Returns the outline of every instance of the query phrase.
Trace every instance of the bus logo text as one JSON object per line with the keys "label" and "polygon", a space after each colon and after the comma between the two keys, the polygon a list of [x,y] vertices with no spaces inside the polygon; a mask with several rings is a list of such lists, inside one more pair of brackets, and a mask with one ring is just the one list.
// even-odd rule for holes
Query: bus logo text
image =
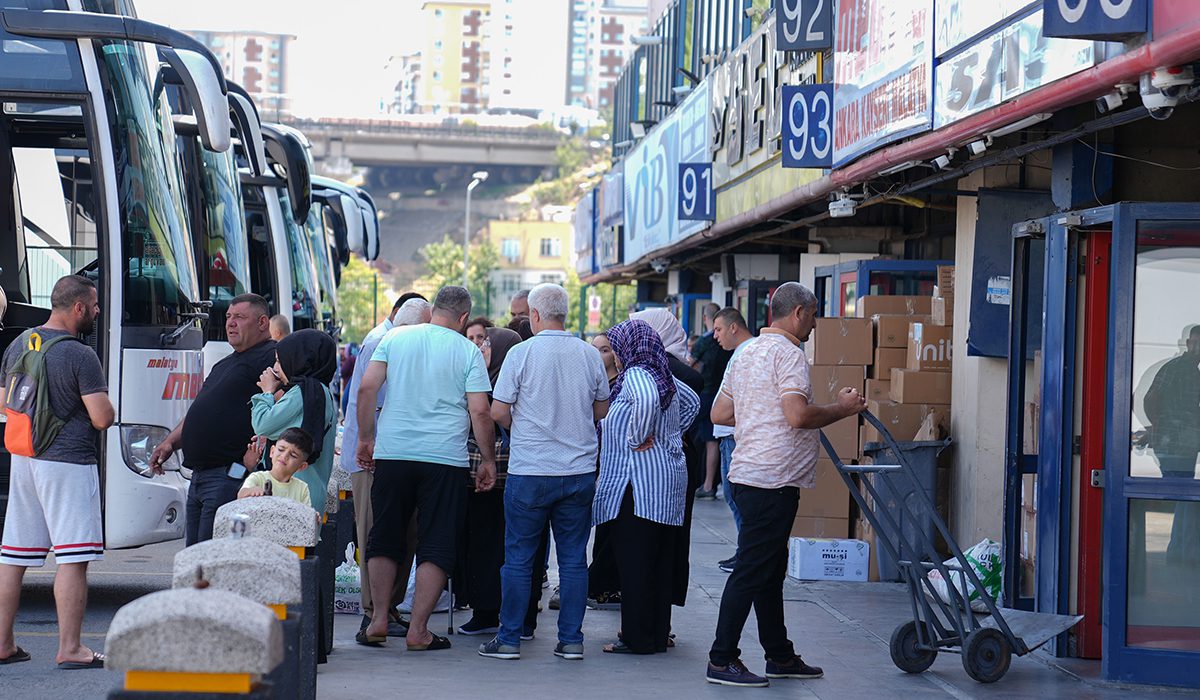
{"label": "bus logo text", "polygon": [[162,395],[163,400],[195,399],[203,383],[203,373],[191,373],[171,372],[167,377]]}

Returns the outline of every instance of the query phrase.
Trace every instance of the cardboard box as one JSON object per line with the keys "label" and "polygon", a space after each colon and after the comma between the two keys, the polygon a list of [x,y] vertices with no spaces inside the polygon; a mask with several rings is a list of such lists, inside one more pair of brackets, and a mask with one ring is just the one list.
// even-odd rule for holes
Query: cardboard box
{"label": "cardboard box", "polygon": [[865,375],[865,368],[862,366],[812,365],[809,370],[810,381],[813,394],[813,403],[818,405],[834,403],[838,393],[842,388],[847,387],[855,388],[862,392],[864,387]]}
{"label": "cardboard box", "polygon": [[1024,474],[1022,477],[1022,502],[1023,508],[1026,512],[1034,514],[1038,513],[1037,502],[1037,491],[1036,487],[1037,481],[1037,474]]}
{"label": "cardboard box", "polygon": [[950,404],[952,395],[951,372],[924,372],[894,367],[891,372],[890,390],[889,394],[890,400],[900,403],[939,404]]}
{"label": "cardboard box", "polygon": [[906,365],[907,369],[922,371],[950,371],[952,367],[953,351],[953,328],[946,326],[936,326],[926,323],[912,323],[910,327]]}
{"label": "cardboard box", "polygon": [[822,458],[817,461],[815,472],[815,483],[813,489],[801,489],[797,517],[832,518],[850,518],[850,495],[832,460]]}
{"label": "cardboard box", "polygon": [[924,315],[876,315],[872,317],[875,327],[875,348],[898,348],[907,347],[910,322],[930,322],[932,316]]}
{"label": "cardboard box", "polygon": [[862,540],[794,537],[789,542],[788,575],[799,580],[868,581],[870,546]]}
{"label": "cardboard box", "polygon": [[877,546],[877,540],[875,532],[873,528],[865,518],[860,517],[856,522],[854,538],[866,542],[872,553],[869,557],[868,574],[868,581],[873,582],[879,582],[878,553],[875,551]]}
{"label": "cardboard box", "polygon": [[1025,404],[1023,415],[1024,430],[1023,439],[1023,453],[1027,455],[1035,455],[1039,454],[1040,405],[1036,402],[1030,401]]}
{"label": "cardboard box", "polygon": [[[897,441],[907,441],[912,440],[920,428],[927,414],[933,412],[938,423],[949,431],[950,406],[926,404],[903,404],[891,402],[868,401],[868,410],[878,418]],[[865,424],[861,437],[864,445],[869,442],[882,442],[881,437],[873,425]]]}
{"label": "cardboard box", "polygon": [[856,306],[856,316],[869,319],[873,316],[885,314],[898,315],[929,315],[931,311],[931,297],[923,296],[876,295],[868,295],[858,299]]}
{"label": "cardboard box", "polygon": [[877,379],[890,381],[890,372],[892,368],[898,367],[907,368],[907,347],[903,348],[877,348],[874,352],[873,363],[869,370],[869,377]]}
{"label": "cardboard box", "polygon": [[938,291],[937,297],[952,300],[954,296],[955,282],[955,266],[937,266],[936,271],[936,283]]}
{"label": "cardboard box", "polygon": [[811,340],[805,344],[813,365],[852,365],[865,366],[872,362],[873,325],[870,319],[844,318],[818,318]]}
{"label": "cardboard box", "polygon": [[879,379],[868,379],[865,383],[865,390],[864,395],[867,400],[884,401],[890,400],[890,381]]}
{"label": "cardboard box", "polygon": [[846,539],[850,533],[850,522],[848,518],[795,517],[790,536],[797,537],[828,538]]}
{"label": "cardboard box", "polygon": [[[846,463],[856,458],[860,453],[860,440],[859,419],[855,416],[842,419],[822,429],[822,431],[841,460]],[[824,449],[822,445],[820,454],[824,458]]]}
{"label": "cardboard box", "polygon": [[952,299],[938,298],[932,298],[932,311],[930,319],[930,324],[938,326],[953,326],[954,306]]}

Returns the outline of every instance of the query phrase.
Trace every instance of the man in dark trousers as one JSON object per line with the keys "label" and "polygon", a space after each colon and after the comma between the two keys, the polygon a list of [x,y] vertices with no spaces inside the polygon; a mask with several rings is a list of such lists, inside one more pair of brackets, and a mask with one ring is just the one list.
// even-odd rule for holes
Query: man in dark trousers
{"label": "man in dark trousers", "polygon": [[234,500],[247,472],[253,466],[240,464],[252,434],[249,398],[261,391],[256,384],[263,370],[275,364],[275,342],[270,338],[268,302],[257,294],[244,294],[233,299],[229,307],[226,323],[226,334],[234,353],[215,364],[185,418],[154,451],[151,461],[155,473],[162,473],[162,464],[180,447],[184,451],[184,465],[193,471],[186,507],[186,546],[211,539],[215,514],[219,507]]}

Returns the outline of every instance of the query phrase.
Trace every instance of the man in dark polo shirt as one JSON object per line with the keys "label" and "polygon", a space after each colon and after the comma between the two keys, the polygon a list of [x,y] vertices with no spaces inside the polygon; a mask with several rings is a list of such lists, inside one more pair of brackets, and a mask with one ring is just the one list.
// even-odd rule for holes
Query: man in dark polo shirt
{"label": "man in dark polo shirt", "polygon": [[257,294],[244,294],[233,299],[227,313],[226,334],[234,353],[215,364],[185,418],[154,451],[151,462],[156,473],[161,473],[162,464],[178,449],[183,448],[183,465],[193,470],[186,507],[186,545],[211,539],[215,514],[219,507],[235,499],[248,467],[240,464],[253,433],[249,403],[252,396],[260,392],[257,382],[264,369],[275,363],[275,342],[270,339],[268,303]]}

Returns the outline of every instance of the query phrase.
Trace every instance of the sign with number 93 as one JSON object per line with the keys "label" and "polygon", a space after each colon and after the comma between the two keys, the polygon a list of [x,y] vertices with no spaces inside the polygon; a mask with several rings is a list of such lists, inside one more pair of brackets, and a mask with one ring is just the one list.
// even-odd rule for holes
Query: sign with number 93
{"label": "sign with number 93", "polygon": [[782,86],[783,117],[782,122],[782,166],[788,168],[831,168],[833,149],[833,85],[827,84],[796,86]]}

